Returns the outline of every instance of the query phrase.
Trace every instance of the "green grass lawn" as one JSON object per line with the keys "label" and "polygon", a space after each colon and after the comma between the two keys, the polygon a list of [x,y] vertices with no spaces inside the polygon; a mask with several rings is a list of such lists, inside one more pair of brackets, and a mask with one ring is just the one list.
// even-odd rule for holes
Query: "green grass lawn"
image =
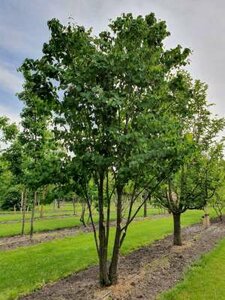
{"label": "green grass lawn", "polygon": [[[21,222],[22,215],[19,213],[7,213],[9,214],[3,213],[5,214],[0,215],[0,224],[4,222],[12,222],[10,221],[17,222]],[[50,214],[45,214],[43,218],[40,218],[39,214],[37,211],[36,214],[35,219],[42,219],[55,217],[66,216],[73,216],[73,213],[68,211],[69,212],[58,211],[60,212],[55,211],[57,212],[53,212]],[[25,219],[30,221],[31,215],[30,211],[29,213],[26,213]]]}
{"label": "green grass lawn", "polygon": [[[46,217],[68,216],[72,216],[74,215],[73,206],[71,202],[68,202],[63,204],[60,208],[54,208],[52,204],[50,205],[44,205],[43,216]],[[15,221],[21,222],[21,212],[17,211],[6,211],[0,210],[0,222]],[[148,206],[148,214],[158,214],[163,213],[163,209],[154,208],[150,206]],[[82,208],[80,203],[78,203],[77,202],[75,212],[76,210],[76,215],[80,216]],[[40,218],[40,207],[36,207],[35,212],[35,218]],[[26,213],[26,219],[29,220],[31,215],[31,211],[27,212]],[[141,209],[139,214],[143,216],[143,209]],[[111,210],[115,212],[115,207],[113,206]],[[88,209],[86,209],[86,214],[88,213]],[[137,203],[133,208],[137,207]],[[96,213],[96,209],[92,212]]]}
{"label": "green grass lawn", "polygon": [[[48,242],[32,246],[20,248],[14,250],[4,251],[0,251],[0,300],[15,299],[18,295],[27,293],[44,285],[45,283],[53,281],[97,263],[97,257],[92,233],[87,233],[73,237],[69,237]],[[158,219],[150,219],[142,221],[136,221],[130,226],[127,237],[122,248],[122,255],[145,245],[149,244],[158,239],[160,239],[172,232],[172,216]],[[182,218],[182,224],[185,226],[198,222],[202,214],[202,211],[192,211],[184,214]]]}
{"label": "green grass lawn", "polygon": [[[61,218],[59,217],[54,218],[50,219],[44,219],[36,220],[34,223],[34,232],[42,232],[50,230],[54,230],[64,228],[69,228],[77,226],[81,225],[80,224],[79,217],[72,216],[72,217]],[[4,237],[17,235],[20,234],[21,230],[21,224],[19,223],[8,223],[6,224],[0,224],[0,237]],[[25,225],[25,233],[28,234],[29,232],[30,226],[28,222]]]}
{"label": "green grass lawn", "polygon": [[191,267],[185,276],[184,280],[180,283],[172,290],[162,295],[160,299],[163,300],[221,300],[225,299],[225,239],[220,242],[216,248],[209,253],[205,255],[196,263]]}
{"label": "green grass lawn", "polygon": [[[70,228],[74,227],[79,226],[81,225],[80,220],[80,215],[76,215],[66,216],[66,218],[61,217],[56,215],[52,218],[47,219],[39,219],[35,220],[34,225],[34,232],[41,232],[65,228]],[[0,226],[0,237],[4,237],[17,235],[20,234],[21,230],[21,215],[19,215],[19,220],[17,223],[1,223]],[[155,208],[149,208],[148,211],[148,215],[154,215],[159,213],[159,210]],[[28,234],[29,232],[30,227],[29,222],[29,217],[25,225],[25,233]],[[95,213],[93,218],[96,223],[98,219],[98,217],[96,213]],[[112,212],[112,216],[111,219],[114,220],[115,218],[115,213]],[[143,215],[143,211],[140,211],[137,216],[141,216]],[[2,220],[1,218],[5,217],[7,216],[3,215],[1,217],[0,215],[0,220]],[[13,217],[12,213],[11,215],[10,213],[9,217]],[[87,213],[86,215],[86,220],[87,218]]]}
{"label": "green grass lawn", "polygon": [[[73,207],[72,203],[69,202],[64,204],[59,208],[54,208],[52,204],[50,205],[44,205],[43,214],[44,217],[51,217],[65,215],[73,215]],[[0,209],[0,222],[13,221],[20,221],[21,219],[21,214],[19,211],[13,212],[15,211],[1,211]],[[38,218],[40,217],[40,207],[36,207],[35,212],[35,217]],[[81,206],[78,202],[76,205],[76,213],[80,215],[81,210]],[[29,212],[26,212],[26,219],[30,219],[31,214],[30,210]]]}

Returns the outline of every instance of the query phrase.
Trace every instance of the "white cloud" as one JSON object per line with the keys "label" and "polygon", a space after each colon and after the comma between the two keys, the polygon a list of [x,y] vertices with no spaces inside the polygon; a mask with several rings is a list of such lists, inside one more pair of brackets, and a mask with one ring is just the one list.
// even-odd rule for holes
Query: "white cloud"
{"label": "white cloud", "polygon": [[10,122],[14,122],[18,124],[19,124],[21,120],[20,117],[19,112],[12,111],[12,109],[8,107],[1,105],[0,106],[0,116],[7,116],[10,120]]}
{"label": "white cloud", "polygon": [[[224,9],[225,5],[224,0],[211,1],[209,0],[191,0],[187,1],[177,0],[159,0],[155,1],[151,0],[122,0],[118,1],[112,0],[40,0],[36,1],[24,0],[19,1],[2,1],[0,12],[0,47],[6,52],[11,54],[15,59],[17,66],[9,66],[3,65],[0,60],[0,90],[3,89],[13,93],[18,92],[21,86],[21,80],[19,76],[16,72],[16,67],[20,65],[22,59],[28,56],[34,58],[40,54],[43,42],[47,40],[48,36],[47,21],[52,18],[59,18],[62,22],[66,23],[69,16],[73,17],[74,21],[87,27],[93,26],[95,32],[105,29],[108,23],[109,18],[114,18],[124,12],[130,12],[144,15],[154,11],[157,17],[166,20],[171,36],[168,40],[168,45],[173,46],[179,43],[185,46],[190,47],[195,51],[192,57],[191,72],[193,76],[201,79],[209,84],[209,96],[216,105],[214,109],[218,114],[225,115],[224,99],[225,95],[223,86],[225,78],[224,72],[225,60],[224,56],[225,46],[225,37],[223,33],[225,29]],[[6,61],[6,55],[1,59]]]}
{"label": "white cloud", "polygon": [[15,69],[11,69],[1,64],[0,65],[0,89],[10,92],[14,94],[20,91],[22,86],[22,80],[20,76],[17,73]]}

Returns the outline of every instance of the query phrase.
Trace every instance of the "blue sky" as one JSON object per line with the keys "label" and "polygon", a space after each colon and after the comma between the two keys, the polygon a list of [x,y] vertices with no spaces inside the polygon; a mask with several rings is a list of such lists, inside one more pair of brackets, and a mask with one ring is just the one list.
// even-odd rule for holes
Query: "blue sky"
{"label": "blue sky", "polygon": [[167,41],[168,48],[174,46],[178,43],[185,47],[190,47],[193,51],[190,70],[193,77],[198,78],[209,84],[209,100],[215,103],[214,112],[221,116],[225,116],[225,104],[224,106],[225,92],[224,86],[225,80],[225,20],[224,16],[225,4],[224,0],[113,0],[38,0],[0,0],[0,115],[6,115],[15,121],[19,121],[19,115],[22,105],[14,95],[21,90],[22,79],[17,69],[26,57],[35,58],[41,55],[42,44],[47,40],[49,35],[47,25],[47,20],[55,17],[66,23],[71,16],[75,22],[86,27],[92,27],[95,33],[105,29],[110,18],[114,18],[124,12],[130,12],[144,15],[154,11],[158,18],[165,20],[172,35]]}

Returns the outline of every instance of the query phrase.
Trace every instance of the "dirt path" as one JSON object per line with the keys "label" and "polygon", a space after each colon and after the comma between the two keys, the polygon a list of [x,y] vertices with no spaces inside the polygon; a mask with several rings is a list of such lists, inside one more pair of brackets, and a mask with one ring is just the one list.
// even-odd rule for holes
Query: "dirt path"
{"label": "dirt path", "polygon": [[204,229],[199,225],[194,225],[183,230],[183,237],[184,241],[183,246],[172,246],[172,237],[169,236],[164,239],[157,242],[150,246],[142,248],[120,259],[120,266],[119,271],[120,275],[118,284],[108,288],[99,289],[98,282],[98,267],[93,267],[70,276],[53,284],[49,284],[40,290],[28,296],[20,298],[22,300],[67,300],[71,299],[78,300],[114,300],[155,299],[162,292],[169,289],[176,284],[178,280],[182,279],[183,273],[192,262],[199,258],[202,254],[207,252],[212,249],[219,240],[225,237],[225,224],[215,223],[210,228]]}
{"label": "dirt path", "polygon": [[[65,228],[54,230],[37,233],[34,233],[33,238],[34,239],[30,240],[29,235],[21,236],[20,235],[9,237],[0,238],[0,251],[3,250],[7,250],[14,249],[20,247],[32,245],[48,241],[50,241],[54,239],[63,238],[69,236],[74,236],[81,233],[92,232],[92,228],[90,224],[85,227],[82,225],[78,226],[77,226],[70,228]],[[143,219],[152,219],[168,217],[168,213],[164,215],[152,215],[146,218],[139,217],[135,219],[137,220],[135,221],[139,221]],[[114,226],[115,222],[111,221],[110,226]]]}
{"label": "dirt path", "polygon": [[32,240],[30,240],[29,235],[21,236],[16,236],[0,238],[0,250],[7,250],[14,249],[20,247],[32,245],[37,244],[43,242],[49,241],[54,239],[61,238],[69,236],[74,236],[80,233],[87,232],[91,232],[92,230],[91,226],[88,225],[87,227],[82,226],[78,226],[71,228],[66,228],[55,230],[37,233],[34,233]]}

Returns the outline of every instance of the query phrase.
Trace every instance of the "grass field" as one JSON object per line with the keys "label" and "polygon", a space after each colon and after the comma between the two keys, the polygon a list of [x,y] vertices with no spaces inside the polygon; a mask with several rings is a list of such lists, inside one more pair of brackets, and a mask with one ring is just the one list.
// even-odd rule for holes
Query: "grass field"
{"label": "grass field", "polygon": [[[44,217],[51,217],[65,215],[73,215],[73,207],[71,202],[69,202],[64,204],[59,208],[53,207],[53,205],[44,205],[43,214]],[[21,214],[19,211],[13,212],[15,211],[1,211],[0,209],[0,222],[13,221],[20,221],[21,219]],[[35,218],[40,218],[40,207],[36,207],[35,212]],[[76,213],[80,215],[81,210],[81,206],[78,202],[76,205]],[[27,212],[26,213],[26,219],[29,220],[31,215],[31,211]]]}
{"label": "grass field", "polygon": [[[67,218],[58,217],[50,219],[46,219],[36,220],[34,224],[34,232],[44,232],[44,231],[60,229],[65,228],[69,228],[81,225],[80,220],[79,222],[79,217],[73,216],[71,217],[65,217]],[[17,235],[20,234],[21,230],[21,224],[19,223],[9,223],[7,224],[0,224],[0,237],[4,237]],[[29,232],[30,227],[29,223],[25,223],[25,233],[28,234]],[[96,216],[95,219],[97,220]]]}
{"label": "grass field", "polygon": [[225,240],[222,240],[214,250],[209,253],[205,255],[196,263],[190,268],[185,277],[183,281],[170,291],[162,295],[160,299],[163,300],[221,300],[225,299]]}
{"label": "grass field", "polygon": [[[70,228],[82,225],[81,224],[80,219],[80,215],[72,215],[72,211],[70,216],[64,215],[67,217],[63,218],[62,210],[60,215],[56,215],[51,218],[44,218],[35,220],[34,225],[34,232],[41,232],[65,228]],[[21,215],[10,213],[6,214],[0,215],[0,222],[4,220],[5,221],[9,221],[16,220],[19,222],[13,223],[0,223],[0,237],[14,236],[20,234],[21,230]],[[160,211],[158,209],[149,207],[148,211],[148,215],[152,215],[159,214]],[[28,234],[30,227],[29,222],[25,223],[25,233]],[[95,220],[97,223],[98,217],[96,212],[94,215],[94,222]],[[111,221],[115,219],[115,215],[112,211]],[[137,216],[142,216],[144,212],[140,211]],[[27,216],[27,222],[30,219],[30,214],[28,218]],[[49,211],[49,215],[55,211]],[[87,213],[86,218],[87,220]]]}
{"label": "grass field", "polygon": [[[43,285],[48,282],[54,281],[72,273],[97,263],[97,257],[92,233],[87,233],[73,237],[69,237],[48,242],[32,246],[20,248],[14,250],[4,251],[0,251],[0,300],[15,299],[18,295],[27,293]],[[153,242],[158,239],[160,239],[172,232],[172,217],[166,217],[158,219],[150,219],[142,221],[137,221],[132,224],[128,232],[127,238],[124,243],[122,250],[123,255],[133,250]],[[182,218],[182,224],[185,226],[198,222],[202,214],[202,211],[191,211],[184,214]]]}

